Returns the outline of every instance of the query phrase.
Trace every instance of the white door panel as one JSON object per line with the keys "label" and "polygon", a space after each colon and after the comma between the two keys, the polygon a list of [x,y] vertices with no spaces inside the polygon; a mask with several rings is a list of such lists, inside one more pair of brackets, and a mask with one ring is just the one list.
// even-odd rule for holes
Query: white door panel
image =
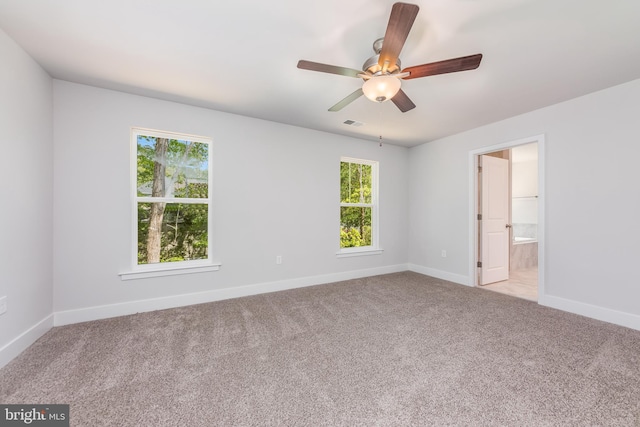
{"label": "white door panel", "polygon": [[479,157],[482,170],[480,178],[481,184],[481,252],[480,257],[482,264],[479,284],[483,285],[509,279],[509,241],[510,237],[509,218],[509,160],[484,155]]}

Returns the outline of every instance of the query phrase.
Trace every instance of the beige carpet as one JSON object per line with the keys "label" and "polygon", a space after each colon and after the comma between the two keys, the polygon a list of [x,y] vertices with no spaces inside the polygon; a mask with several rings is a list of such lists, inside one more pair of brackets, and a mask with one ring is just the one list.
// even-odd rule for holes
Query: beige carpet
{"label": "beige carpet", "polygon": [[407,272],[54,328],[0,372],[0,403],[69,403],[72,426],[465,426],[640,426],[640,332],[546,308],[529,301],[450,283],[411,272]]}

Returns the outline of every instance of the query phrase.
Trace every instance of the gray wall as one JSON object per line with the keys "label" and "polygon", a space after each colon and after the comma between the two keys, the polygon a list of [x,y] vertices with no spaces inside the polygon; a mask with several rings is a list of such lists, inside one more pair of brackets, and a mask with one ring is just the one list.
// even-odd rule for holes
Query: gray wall
{"label": "gray wall", "polygon": [[52,81],[46,72],[4,33],[0,30],[0,125],[0,197],[1,201],[0,220],[2,235],[0,246],[0,297],[7,296],[7,312],[0,317],[0,367],[52,325],[52,183],[53,175],[51,158],[53,154],[52,133]]}
{"label": "gray wall", "polygon": [[[345,137],[164,101],[55,80],[54,85],[55,160],[54,257],[54,312],[94,309],[86,319],[101,311],[100,306],[171,297],[190,294],[306,278],[308,283],[331,280],[336,274],[357,271],[375,273],[384,269],[406,269],[408,228],[407,221],[408,149]],[[122,282],[117,274],[131,269],[130,140],[129,133],[132,126],[209,136],[213,138],[214,212],[216,259],[222,263],[220,271]],[[335,254],[339,248],[339,164],[341,155],[380,161],[380,242],[384,254],[338,259]],[[61,323],[83,319],[67,312]],[[275,263],[276,255],[284,257],[282,266]],[[123,311],[139,310],[139,304]],[[106,315],[123,313],[117,310]]]}
{"label": "gray wall", "polygon": [[[409,261],[412,266],[457,279],[462,283],[471,283],[469,252],[470,207],[469,202],[469,153],[480,148],[545,134],[545,221],[546,225],[545,294],[541,296],[541,303],[640,328],[640,287],[638,283],[636,266],[640,257],[640,222],[637,215],[640,210],[640,169],[637,165],[640,154],[638,113],[640,109],[640,79],[625,84],[410,149],[410,220]],[[441,248],[447,250],[447,258],[440,257]]]}

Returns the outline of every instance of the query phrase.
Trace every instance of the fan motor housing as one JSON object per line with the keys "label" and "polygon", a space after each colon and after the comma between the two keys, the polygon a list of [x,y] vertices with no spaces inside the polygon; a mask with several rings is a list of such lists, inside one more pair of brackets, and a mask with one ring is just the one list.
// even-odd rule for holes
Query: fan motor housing
{"label": "fan motor housing", "polygon": [[[373,49],[376,54],[366,60],[362,67],[363,71],[368,72],[374,75],[381,74],[383,67],[379,65],[379,61],[380,53],[382,49],[384,38],[380,38],[375,40],[373,44]],[[401,69],[401,63],[399,58],[397,58],[395,66],[387,68],[387,74],[393,74],[399,72]]]}
{"label": "fan motor housing", "polygon": [[[369,58],[363,65],[363,71],[368,72],[374,75],[382,73],[382,67],[378,64],[379,59],[379,55],[376,55]],[[387,74],[394,74],[400,71],[401,67],[401,63],[399,58],[398,58],[394,67],[387,68]]]}

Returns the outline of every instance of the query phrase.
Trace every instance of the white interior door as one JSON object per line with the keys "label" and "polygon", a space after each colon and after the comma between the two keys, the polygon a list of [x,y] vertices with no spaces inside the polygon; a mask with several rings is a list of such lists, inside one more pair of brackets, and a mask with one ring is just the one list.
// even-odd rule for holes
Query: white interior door
{"label": "white interior door", "polygon": [[481,262],[480,275],[480,284],[483,285],[509,279],[509,244],[510,236],[509,211],[509,161],[505,159],[483,155],[480,158],[481,171],[480,175],[481,187],[481,245],[480,258]]}

